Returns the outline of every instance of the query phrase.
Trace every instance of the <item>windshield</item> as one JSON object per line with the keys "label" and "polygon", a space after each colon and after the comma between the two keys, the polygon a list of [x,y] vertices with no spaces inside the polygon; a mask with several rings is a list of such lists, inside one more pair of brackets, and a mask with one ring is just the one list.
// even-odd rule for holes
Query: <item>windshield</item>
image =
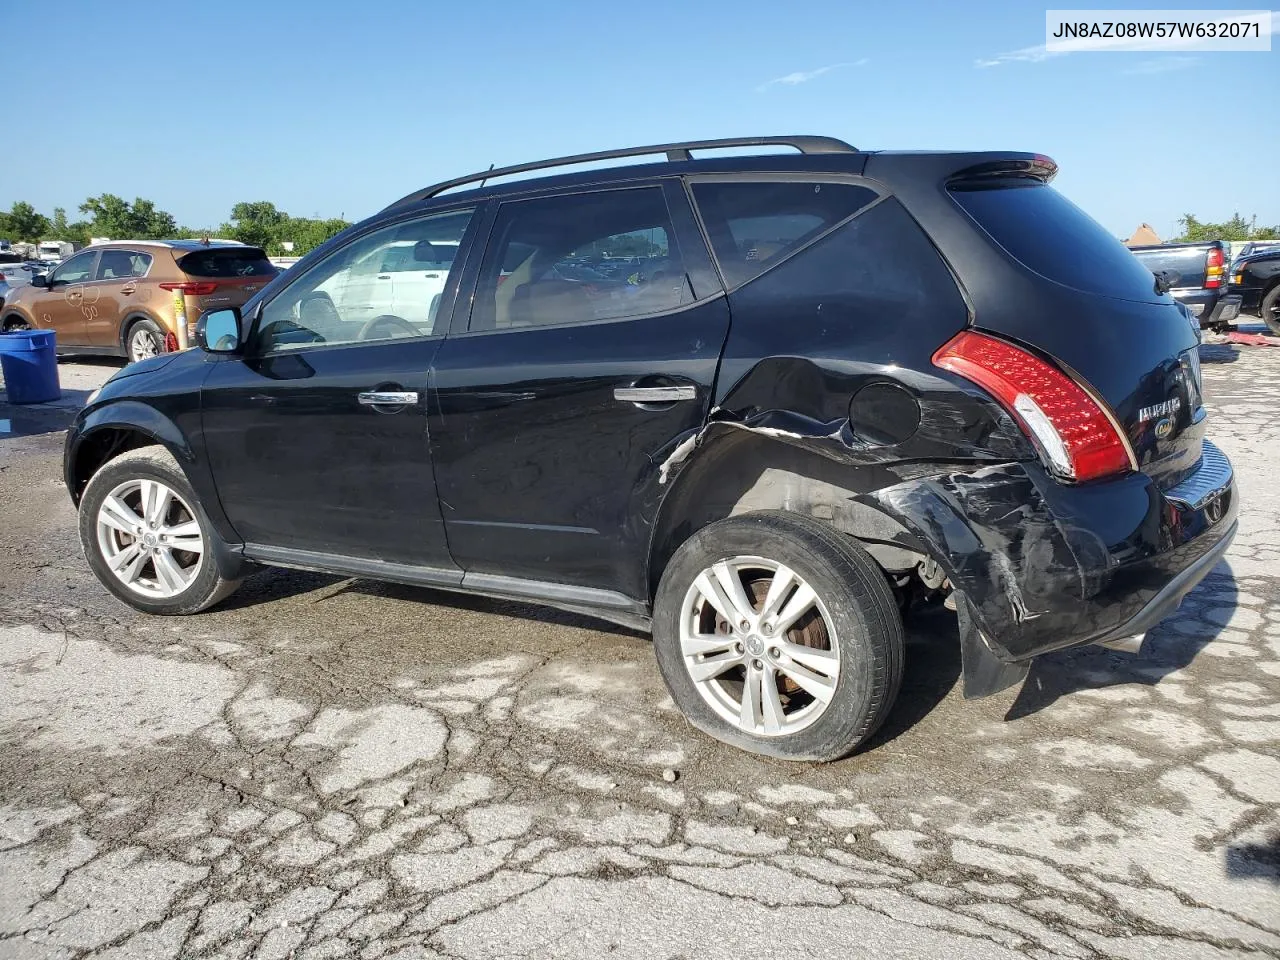
{"label": "windshield", "polygon": [[1055,189],[1038,182],[1002,181],[994,183],[952,185],[952,197],[1000,246],[1029,269],[1050,280],[1081,291],[1127,300],[1160,301],[1151,272],[1121,242]]}

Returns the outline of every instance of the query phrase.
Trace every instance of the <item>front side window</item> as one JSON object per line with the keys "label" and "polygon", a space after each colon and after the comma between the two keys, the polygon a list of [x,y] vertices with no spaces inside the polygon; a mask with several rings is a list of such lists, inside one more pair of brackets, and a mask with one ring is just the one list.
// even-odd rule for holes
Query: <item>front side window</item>
{"label": "front side window", "polygon": [[444,334],[444,323],[438,316],[440,301],[455,267],[454,258],[474,211],[467,209],[400,223],[371,232],[332,253],[294,281],[264,307],[254,340],[254,351],[261,354],[325,346]]}
{"label": "front side window", "polygon": [[694,300],[679,252],[662,190],[656,187],[609,191],[508,202],[500,207],[482,267],[469,330],[480,331],[592,322],[653,314],[673,310]]}
{"label": "front side window", "polygon": [[849,183],[801,181],[695,181],[692,186],[693,195],[708,232],[715,255],[728,286],[735,287],[759,275],[789,254],[875,200],[877,193],[867,187]]}
{"label": "front side window", "polygon": [[84,282],[90,279],[95,259],[97,255],[96,251],[87,251],[73,257],[56,268],[50,276],[51,283],[64,284]]}

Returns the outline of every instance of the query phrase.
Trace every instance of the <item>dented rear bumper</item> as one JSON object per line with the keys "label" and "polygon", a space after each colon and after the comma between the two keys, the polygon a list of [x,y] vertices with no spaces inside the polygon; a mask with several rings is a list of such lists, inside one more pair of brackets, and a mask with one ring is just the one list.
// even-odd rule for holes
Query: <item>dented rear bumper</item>
{"label": "dented rear bumper", "polygon": [[[1069,487],[1053,480],[1035,463],[1016,463],[904,482],[866,495],[916,534],[931,550],[968,606],[970,626],[982,636],[968,639],[966,650],[986,651],[1001,663],[1015,665],[1052,650],[1143,633],[1175,610],[1182,597],[1214,567],[1234,536],[1239,505],[1228,459],[1208,442],[1196,471],[1177,486],[1162,492],[1147,475],[1136,473],[1111,481]],[[1017,671],[1005,671],[1005,682],[969,695],[982,695],[1018,679]]]}

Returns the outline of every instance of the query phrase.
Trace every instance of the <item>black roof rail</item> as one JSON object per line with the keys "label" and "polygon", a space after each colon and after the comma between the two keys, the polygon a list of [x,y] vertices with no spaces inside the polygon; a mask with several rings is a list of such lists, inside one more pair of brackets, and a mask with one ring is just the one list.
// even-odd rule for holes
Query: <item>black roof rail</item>
{"label": "black roof rail", "polygon": [[683,161],[692,159],[690,151],[727,148],[765,146],[790,146],[805,154],[855,153],[856,148],[840,139],[822,136],[798,135],[730,138],[651,145],[589,153],[532,162],[483,171],[439,183],[411,193],[385,208],[389,210],[433,197],[448,190],[474,182],[536,170],[637,156],[665,154],[668,161]]}

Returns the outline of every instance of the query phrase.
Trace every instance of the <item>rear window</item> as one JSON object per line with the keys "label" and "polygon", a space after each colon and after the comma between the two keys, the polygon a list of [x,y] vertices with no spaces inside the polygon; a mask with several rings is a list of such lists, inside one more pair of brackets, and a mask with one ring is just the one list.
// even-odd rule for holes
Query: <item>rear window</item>
{"label": "rear window", "polygon": [[1081,291],[1128,300],[1159,300],[1151,272],[1115,237],[1057,191],[1043,183],[1002,183],[952,186],[953,198],[1000,246],[1029,269],[1050,280]]}
{"label": "rear window", "polygon": [[279,271],[270,262],[263,250],[256,248],[235,248],[219,249],[215,248],[191,253],[178,260],[179,267],[187,274],[194,277],[223,278],[258,276],[273,276]]}
{"label": "rear window", "polygon": [[848,183],[799,181],[695,181],[692,186],[693,195],[707,229],[715,255],[728,286],[737,286],[759,275],[797,249],[876,199],[877,194],[869,188]]}

